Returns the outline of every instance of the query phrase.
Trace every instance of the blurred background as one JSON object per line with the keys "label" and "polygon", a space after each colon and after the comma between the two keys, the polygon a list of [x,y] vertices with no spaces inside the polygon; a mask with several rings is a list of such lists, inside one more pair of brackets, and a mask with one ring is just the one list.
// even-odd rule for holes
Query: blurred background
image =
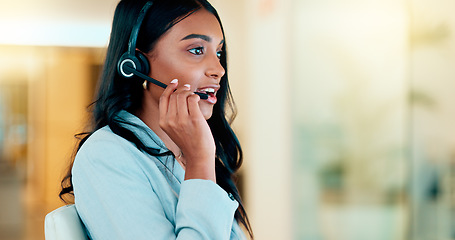
{"label": "blurred background", "polygon": [[[221,15],[226,32],[229,51],[229,70],[231,85],[238,108],[238,116],[234,124],[245,152],[245,161],[240,173],[244,200],[257,239],[348,240],[455,240],[455,95],[455,21],[454,0],[211,0]],[[60,179],[70,159],[75,142],[74,135],[83,129],[88,114],[86,108],[91,101],[96,83],[104,59],[114,8],[119,0],[36,0],[12,1],[0,0],[0,240],[27,240],[44,239],[44,215],[63,204],[58,197]]]}

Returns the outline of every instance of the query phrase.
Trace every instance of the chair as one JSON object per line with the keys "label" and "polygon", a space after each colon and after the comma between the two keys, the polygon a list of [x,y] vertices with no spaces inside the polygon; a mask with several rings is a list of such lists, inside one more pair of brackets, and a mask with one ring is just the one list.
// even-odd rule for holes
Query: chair
{"label": "chair", "polygon": [[74,204],[61,207],[47,214],[45,218],[45,240],[89,240],[85,228],[81,221],[77,212]]}

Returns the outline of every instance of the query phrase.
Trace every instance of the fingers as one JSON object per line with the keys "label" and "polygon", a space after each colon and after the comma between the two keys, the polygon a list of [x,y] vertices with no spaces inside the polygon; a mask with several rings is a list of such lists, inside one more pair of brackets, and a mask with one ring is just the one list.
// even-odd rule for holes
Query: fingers
{"label": "fingers", "polygon": [[170,96],[176,89],[178,85],[178,81],[179,80],[175,79],[173,80],[172,80],[166,89],[165,89],[160,98],[159,105],[160,112],[160,116],[166,116],[167,112],[168,112],[169,100]]}
{"label": "fingers", "polygon": [[173,80],[165,90],[160,98],[159,106],[160,110],[160,124],[162,127],[172,125],[175,127],[180,124],[188,124],[188,121],[192,114],[195,117],[203,117],[198,105],[199,97],[191,91],[191,86],[188,84],[183,85],[182,87],[178,87],[178,81]]}
{"label": "fingers", "polygon": [[196,94],[194,94],[188,97],[188,111],[189,115],[193,117],[193,119],[205,119],[200,110],[198,102],[200,101],[200,96]]}
{"label": "fingers", "polygon": [[185,84],[182,89],[179,89],[179,90],[175,92],[176,103],[177,115],[179,115],[183,117],[186,117],[188,114],[188,106],[187,100],[189,95],[193,94],[190,90],[191,86],[189,84]]}

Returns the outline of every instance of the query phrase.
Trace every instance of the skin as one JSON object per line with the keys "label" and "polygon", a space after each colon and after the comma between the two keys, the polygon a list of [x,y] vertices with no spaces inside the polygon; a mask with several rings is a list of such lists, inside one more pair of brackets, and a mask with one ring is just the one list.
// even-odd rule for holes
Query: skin
{"label": "skin", "polygon": [[[176,24],[159,39],[154,49],[147,53],[151,68],[150,76],[169,85],[165,90],[150,83],[145,91],[141,109],[137,113],[138,117],[151,128],[171,151],[177,156],[183,153],[182,157],[178,160],[185,169],[185,179],[207,179],[216,182],[215,167],[215,143],[211,132],[206,120],[211,117],[215,100],[202,100],[193,92],[199,89],[209,87],[218,90],[221,77],[225,74],[225,70],[220,63],[219,55],[224,42],[223,34],[220,26],[214,15],[204,9],[200,9]],[[178,78],[178,82],[171,81]]]}

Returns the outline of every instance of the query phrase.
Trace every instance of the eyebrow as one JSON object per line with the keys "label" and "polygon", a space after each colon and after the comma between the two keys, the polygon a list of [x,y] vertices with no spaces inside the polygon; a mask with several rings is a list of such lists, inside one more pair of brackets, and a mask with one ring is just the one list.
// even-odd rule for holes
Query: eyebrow
{"label": "eyebrow", "polygon": [[[206,35],[198,34],[190,34],[185,37],[181,39],[181,41],[191,39],[198,38],[210,43],[211,41],[212,43],[212,38]],[[219,43],[222,44],[224,43],[224,39]]]}

